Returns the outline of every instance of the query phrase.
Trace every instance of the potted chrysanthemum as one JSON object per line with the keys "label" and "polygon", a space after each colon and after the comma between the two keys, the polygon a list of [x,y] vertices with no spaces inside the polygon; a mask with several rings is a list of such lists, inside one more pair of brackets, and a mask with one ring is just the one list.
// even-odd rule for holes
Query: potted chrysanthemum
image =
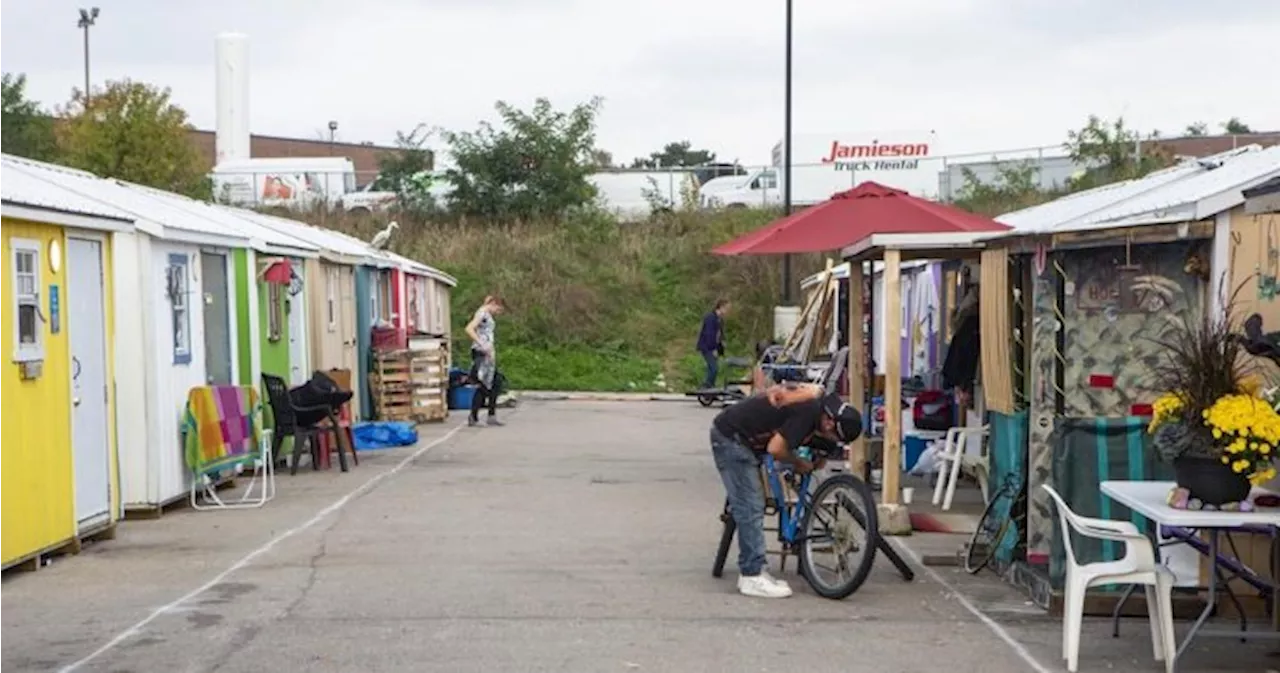
{"label": "potted chrysanthemum", "polygon": [[1162,359],[1154,371],[1159,387],[1166,391],[1154,403],[1149,428],[1158,457],[1173,464],[1177,485],[1199,504],[1217,506],[1246,501],[1252,485],[1262,483],[1275,476],[1274,457],[1280,450],[1280,413],[1276,412],[1280,397],[1274,389],[1263,391],[1259,378],[1246,373],[1245,353],[1240,339],[1232,333],[1232,313],[1229,309],[1221,316],[1210,320],[1187,319],[1159,343],[1164,347]]}

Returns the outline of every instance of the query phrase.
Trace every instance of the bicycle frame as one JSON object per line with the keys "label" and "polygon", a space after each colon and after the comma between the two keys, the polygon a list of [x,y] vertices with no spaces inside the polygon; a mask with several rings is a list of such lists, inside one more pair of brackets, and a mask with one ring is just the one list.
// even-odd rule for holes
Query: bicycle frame
{"label": "bicycle frame", "polygon": [[804,518],[807,508],[811,506],[809,492],[813,473],[802,475],[796,487],[797,493],[797,501],[794,506],[788,505],[780,472],[774,457],[766,453],[763,460],[769,488],[777,505],[779,517],[778,535],[780,540],[789,544],[795,544],[804,540],[799,535],[799,527]]}

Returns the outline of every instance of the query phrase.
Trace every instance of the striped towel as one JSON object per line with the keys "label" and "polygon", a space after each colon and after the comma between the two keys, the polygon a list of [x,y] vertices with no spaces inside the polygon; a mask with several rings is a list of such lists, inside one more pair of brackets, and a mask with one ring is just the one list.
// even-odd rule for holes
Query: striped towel
{"label": "striped towel", "polygon": [[257,458],[259,451],[260,428],[254,417],[260,409],[257,390],[250,386],[217,385],[193,387],[189,392],[183,419],[184,451],[187,466],[195,474],[202,475],[223,470]]}

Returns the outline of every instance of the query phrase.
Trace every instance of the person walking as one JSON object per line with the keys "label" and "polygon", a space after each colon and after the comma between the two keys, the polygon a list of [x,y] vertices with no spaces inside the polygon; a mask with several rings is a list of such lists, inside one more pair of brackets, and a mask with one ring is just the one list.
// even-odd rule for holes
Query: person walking
{"label": "person walking", "polygon": [[495,318],[503,312],[505,307],[503,300],[497,296],[488,295],[464,330],[472,339],[471,349],[472,365],[470,373],[471,379],[477,383],[477,389],[473,395],[468,423],[472,427],[479,426],[479,410],[487,405],[488,409],[487,424],[491,426],[505,425],[497,419],[496,410],[500,376],[496,366],[495,335]]}
{"label": "person walking", "polygon": [[724,354],[723,331],[723,319],[731,305],[728,299],[717,299],[713,309],[704,316],[697,343],[697,350],[703,357],[706,364],[706,374],[702,386],[703,390],[715,388],[718,374],[718,358]]}

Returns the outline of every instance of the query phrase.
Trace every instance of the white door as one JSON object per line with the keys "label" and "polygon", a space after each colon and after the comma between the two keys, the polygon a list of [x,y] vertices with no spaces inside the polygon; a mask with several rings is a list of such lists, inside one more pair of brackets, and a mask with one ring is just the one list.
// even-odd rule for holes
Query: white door
{"label": "white door", "polygon": [[301,385],[310,377],[307,348],[306,293],[304,289],[305,279],[301,260],[293,260],[291,265],[296,276],[288,287],[288,322],[290,373],[290,385]]}
{"label": "white door", "polygon": [[70,341],[72,387],[72,442],[74,455],[75,507],[80,531],[106,522],[110,520],[110,454],[108,434],[108,387],[102,242],[69,237],[66,257],[67,281],[65,317]]}

